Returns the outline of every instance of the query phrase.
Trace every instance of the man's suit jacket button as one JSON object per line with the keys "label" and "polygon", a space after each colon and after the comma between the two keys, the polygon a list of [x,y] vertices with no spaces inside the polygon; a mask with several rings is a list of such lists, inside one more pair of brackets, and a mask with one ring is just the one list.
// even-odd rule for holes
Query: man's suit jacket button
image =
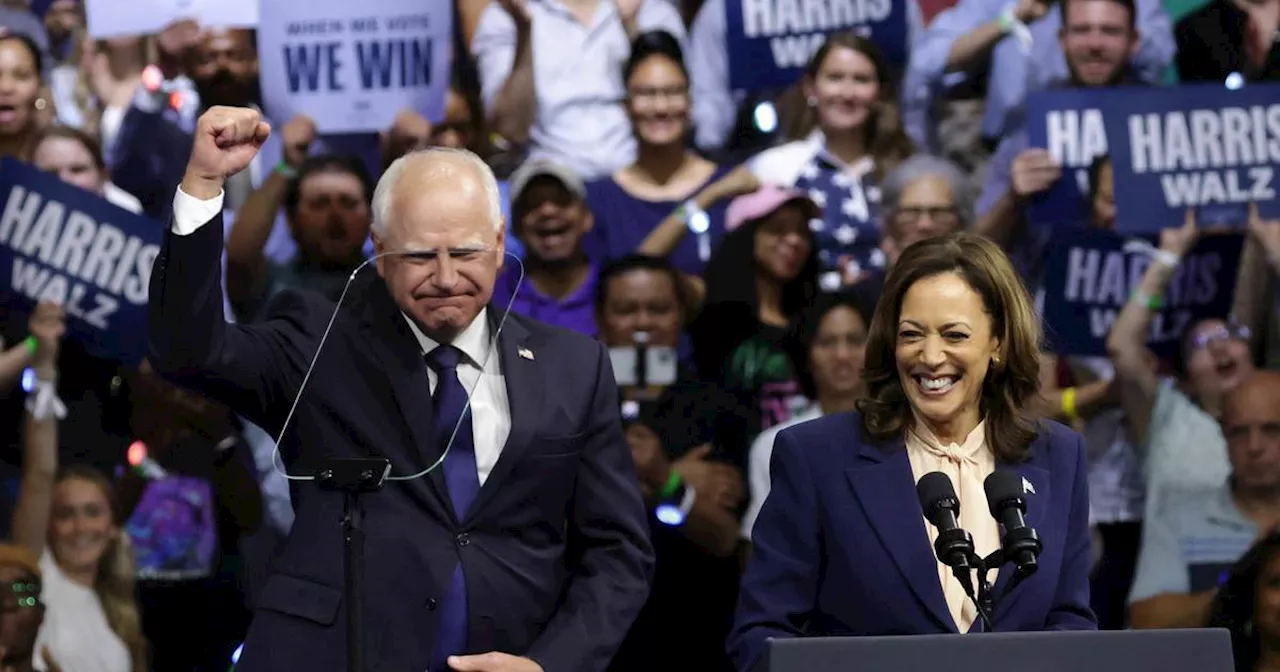
{"label": "man's suit jacket button", "polygon": [[429,611],[434,611],[437,606],[437,602],[435,598],[429,598],[426,602],[426,606]]}
{"label": "man's suit jacket button", "polygon": [[456,540],[457,544],[461,547],[465,547],[469,545],[470,541],[468,534],[464,532],[457,535]]}

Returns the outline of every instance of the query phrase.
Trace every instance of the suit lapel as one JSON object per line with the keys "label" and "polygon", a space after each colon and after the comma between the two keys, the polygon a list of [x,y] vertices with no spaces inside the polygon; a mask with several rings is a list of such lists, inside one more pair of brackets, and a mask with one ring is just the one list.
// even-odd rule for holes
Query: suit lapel
{"label": "suit lapel", "polygon": [[437,466],[424,477],[401,482],[409,492],[422,501],[443,520],[456,520],[443,478],[442,470],[435,464],[443,453],[433,440],[433,408],[429,380],[420,346],[398,308],[390,298],[380,280],[374,280],[366,288],[369,300],[363,302],[366,307],[363,318],[369,350],[379,362],[390,386],[401,417],[407,425],[413,440],[413,450],[407,451],[407,464],[393,466],[392,475],[403,476],[417,473],[431,466]]}
{"label": "suit lapel", "polygon": [[[1023,487],[1023,496],[1027,506],[1025,521],[1028,526],[1036,530],[1043,541],[1050,531],[1043,528],[1043,523],[1047,519],[1046,512],[1052,500],[1050,476],[1047,470],[1034,464],[1031,459],[1015,465],[1000,465],[996,468],[1012,469],[1021,476]],[[1001,620],[1003,614],[1012,612],[1020,597],[1025,591],[1016,587],[1009,593],[1009,585],[1016,571],[1010,562],[1001,567],[994,590],[997,621]],[[1044,450],[1045,434],[1033,443],[1032,456]]]}
{"label": "suit lapel", "polygon": [[952,632],[959,631],[948,609],[939,579],[936,556],[928,541],[928,534],[915,490],[911,467],[902,441],[898,440],[891,445],[877,446],[864,444],[860,455],[861,465],[847,471],[851,485],[871,525],[915,596],[941,626]]}
{"label": "suit lapel", "polygon": [[547,392],[541,367],[535,351],[529,343],[529,332],[516,320],[495,321],[490,324],[497,334],[501,370],[505,379],[511,422],[510,432],[497,461],[468,512],[467,520],[476,520],[493,498],[531,443],[542,414],[542,399]]}

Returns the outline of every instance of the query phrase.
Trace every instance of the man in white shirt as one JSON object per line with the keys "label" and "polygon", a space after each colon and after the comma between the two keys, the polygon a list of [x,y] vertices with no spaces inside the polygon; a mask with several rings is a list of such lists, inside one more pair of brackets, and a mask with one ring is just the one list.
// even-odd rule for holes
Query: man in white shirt
{"label": "man in white shirt", "polygon": [[487,309],[498,269],[504,262],[504,230],[495,178],[481,160],[462,150],[434,149],[407,155],[387,169],[375,192],[373,234],[377,269],[357,270],[340,306],[312,294],[283,292],[263,322],[244,326],[225,323],[219,278],[225,178],[247,167],[271,131],[253,109],[214,107],[198,120],[190,163],[174,202],[174,219],[151,278],[150,360],[156,370],[236,410],[275,436],[293,484],[296,521],[260,597],[238,670],[341,670],[347,653],[341,527],[342,495],[307,483],[331,458],[383,457],[390,462],[391,476],[381,490],[365,496],[364,651],[370,668],[505,672],[605,669],[647,596],[654,561],[644,508],[618,412],[618,397],[607,352],[588,337]]}

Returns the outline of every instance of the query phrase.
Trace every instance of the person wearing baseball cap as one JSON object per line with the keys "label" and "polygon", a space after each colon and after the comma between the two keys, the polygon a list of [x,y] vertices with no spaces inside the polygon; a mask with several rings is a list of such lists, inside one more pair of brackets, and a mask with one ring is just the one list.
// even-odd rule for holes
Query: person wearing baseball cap
{"label": "person wearing baseball cap", "polygon": [[730,391],[751,399],[762,412],[753,421],[752,434],[787,420],[807,406],[785,348],[788,326],[811,302],[816,291],[820,265],[813,233],[813,221],[822,218],[822,209],[801,190],[766,185],[731,202],[726,213],[726,235],[709,262],[705,275],[705,306],[691,329],[696,364],[703,377],[718,381]]}
{"label": "person wearing baseball cap", "polygon": [[503,311],[510,305],[512,312],[594,337],[596,333],[593,300],[598,270],[586,254],[583,240],[593,224],[592,215],[585,201],[586,188],[582,178],[571,169],[546,159],[533,159],[524,164],[511,175],[509,182],[511,205],[511,230],[524,247],[524,279],[519,283],[520,267],[513,263],[501,273],[495,286],[491,304]]}

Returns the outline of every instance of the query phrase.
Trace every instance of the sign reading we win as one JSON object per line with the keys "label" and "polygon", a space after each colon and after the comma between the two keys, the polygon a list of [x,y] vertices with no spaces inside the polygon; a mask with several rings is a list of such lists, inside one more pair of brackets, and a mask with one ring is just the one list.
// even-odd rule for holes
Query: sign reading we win
{"label": "sign reading we win", "polygon": [[358,3],[333,0],[310,0],[304,3],[276,2],[261,3],[258,36],[262,92],[268,116],[281,125],[297,114],[306,114],[314,119],[321,134],[380,132],[388,129],[401,109],[413,109],[433,120],[443,115],[452,51],[452,5],[446,0],[368,0]]}
{"label": "sign reading we win", "polygon": [[1109,96],[1103,111],[1115,170],[1118,219],[1149,221],[1151,231],[1179,224],[1186,208],[1197,208],[1200,224],[1244,225],[1248,203],[1256,203],[1263,218],[1280,217],[1276,180],[1280,159],[1280,84],[1250,84],[1235,91],[1212,85],[1161,87],[1145,91],[1130,90]]}

